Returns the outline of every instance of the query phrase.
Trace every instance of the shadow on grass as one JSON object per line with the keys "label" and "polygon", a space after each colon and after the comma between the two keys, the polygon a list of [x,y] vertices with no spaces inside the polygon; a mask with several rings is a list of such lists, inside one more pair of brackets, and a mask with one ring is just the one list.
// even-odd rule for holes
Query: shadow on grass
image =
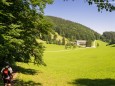
{"label": "shadow on grass", "polygon": [[38,70],[33,69],[29,69],[18,66],[14,66],[13,69],[14,72],[17,72],[25,74],[32,75],[39,73],[41,72]]}
{"label": "shadow on grass", "polygon": [[[44,86],[40,83],[36,83],[32,81],[27,81],[27,82],[20,80],[15,80],[12,82],[12,86]],[[4,86],[2,79],[1,81],[0,79],[0,86]]]}
{"label": "shadow on grass", "polygon": [[115,47],[115,45],[110,46],[113,47]]}
{"label": "shadow on grass", "polygon": [[[15,79],[17,80],[13,80],[12,82],[12,86],[42,86],[42,84],[40,83],[36,83],[33,81],[26,81]],[[15,67],[14,70],[16,72],[25,74],[32,75],[39,73],[39,71],[37,70],[31,69],[27,69],[17,66],[19,67]],[[1,74],[0,76],[0,86],[4,86],[3,81],[1,77]],[[37,81],[37,80],[36,79],[36,81]]]}
{"label": "shadow on grass", "polygon": [[106,79],[77,79],[72,82],[69,82],[69,84],[73,84],[75,86],[115,86],[115,80],[113,79],[108,79],[110,78]]}
{"label": "shadow on grass", "polygon": [[[39,73],[43,73],[38,70],[27,68],[25,68],[18,66],[13,65],[12,67],[13,69],[14,74],[16,72],[28,75],[34,75]],[[11,86],[42,86],[42,84],[41,83],[37,83],[33,81],[27,81],[26,83],[26,81],[15,79],[17,80],[13,80],[13,85]],[[3,80],[1,78],[1,74],[0,77],[0,86],[5,86],[3,84]],[[36,81],[37,81],[37,80],[36,79]]]}
{"label": "shadow on grass", "polygon": [[0,77],[0,86],[4,86],[3,81],[1,78],[1,75]]}
{"label": "shadow on grass", "polygon": [[13,82],[13,86],[42,86],[42,84],[40,83],[36,83],[32,81],[28,81],[26,82],[22,80],[14,80]]}
{"label": "shadow on grass", "polygon": [[[16,66],[16,65],[11,66],[13,70],[13,72],[23,73],[22,74],[28,74],[28,75],[33,75],[38,73],[42,73],[39,70],[31,69],[31,68],[23,68],[24,67]],[[0,67],[0,71],[2,69],[2,67]],[[3,66],[3,67],[5,67]]]}

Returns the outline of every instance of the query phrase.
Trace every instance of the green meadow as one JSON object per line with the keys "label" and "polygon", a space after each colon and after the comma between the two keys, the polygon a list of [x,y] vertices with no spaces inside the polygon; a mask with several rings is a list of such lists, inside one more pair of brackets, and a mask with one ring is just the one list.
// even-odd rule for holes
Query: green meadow
{"label": "green meadow", "polygon": [[96,43],[99,43],[99,47],[95,48],[84,48],[66,49],[64,48],[66,47],[57,45],[49,44],[45,44],[46,50],[45,50],[43,58],[47,66],[40,66],[34,65],[31,63],[27,64],[23,63],[17,63],[18,67],[17,66],[18,73],[17,77],[17,81],[15,81],[15,86],[115,86],[115,47],[113,46],[106,46],[106,43],[100,41],[96,41]]}

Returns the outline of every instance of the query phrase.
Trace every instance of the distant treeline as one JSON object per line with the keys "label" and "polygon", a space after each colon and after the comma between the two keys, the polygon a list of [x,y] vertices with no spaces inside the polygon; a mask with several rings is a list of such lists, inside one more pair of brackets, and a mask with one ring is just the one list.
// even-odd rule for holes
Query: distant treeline
{"label": "distant treeline", "polygon": [[102,36],[103,41],[105,41],[109,43],[111,46],[111,44],[115,44],[115,32],[111,31],[109,32],[104,32]]}

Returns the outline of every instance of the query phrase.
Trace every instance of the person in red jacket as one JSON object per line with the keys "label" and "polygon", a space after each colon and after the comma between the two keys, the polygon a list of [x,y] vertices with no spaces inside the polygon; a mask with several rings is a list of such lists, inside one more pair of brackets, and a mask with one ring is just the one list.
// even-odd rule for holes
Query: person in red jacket
{"label": "person in red jacket", "polygon": [[8,62],[7,61],[5,67],[3,67],[1,71],[3,82],[4,80],[4,86],[11,86],[11,79],[14,77],[12,75],[13,71]]}

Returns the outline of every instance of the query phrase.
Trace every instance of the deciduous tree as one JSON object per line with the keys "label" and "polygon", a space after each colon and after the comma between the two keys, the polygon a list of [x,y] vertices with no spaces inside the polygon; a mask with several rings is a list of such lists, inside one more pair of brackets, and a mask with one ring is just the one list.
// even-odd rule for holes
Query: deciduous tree
{"label": "deciduous tree", "polygon": [[5,61],[11,61],[12,63],[17,61],[28,62],[30,61],[31,57],[34,57],[34,63],[37,64],[44,64],[43,60],[42,59],[44,48],[44,46],[36,41],[36,38],[41,36],[43,34],[47,34],[50,29],[48,29],[52,26],[44,19],[43,14],[43,9],[45,8],[46,4],[48,4],[52,3],[52,0],[0,0],[0,63],[2,63]]}
{"label": "deciduous tree", "polygon": [[[110,12],[115,10],[115,7],[114,2],[115,0],[84,0],[84,1],[88,2],[89,5],[94,5],[94,3],[97,7],[99,12],[100,11],[101,11],[105,9],[106,11],[110,11]],[[65,0],[63,1],[67,1],[69,0]],[[71,0],[74,1],[76,0]]]}

